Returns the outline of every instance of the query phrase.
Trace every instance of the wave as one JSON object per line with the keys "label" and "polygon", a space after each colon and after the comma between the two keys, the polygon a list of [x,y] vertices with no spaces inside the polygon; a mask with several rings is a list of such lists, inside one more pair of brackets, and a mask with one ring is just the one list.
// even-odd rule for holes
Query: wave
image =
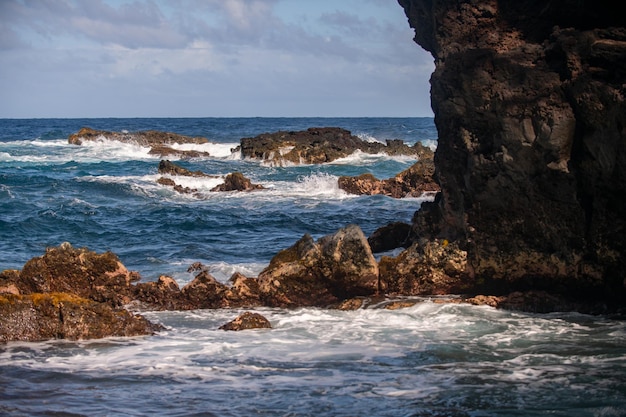
{"label": "wave", "polygon": [[371,165],[383,161],[395,161],[403,163],[413,163],[418,159],[412,155],[390,155],[386,153],[369,154],[359,150],[358,150],[346,157],[338,159],[329,163],[331,165],[343,165],[362,166]]}

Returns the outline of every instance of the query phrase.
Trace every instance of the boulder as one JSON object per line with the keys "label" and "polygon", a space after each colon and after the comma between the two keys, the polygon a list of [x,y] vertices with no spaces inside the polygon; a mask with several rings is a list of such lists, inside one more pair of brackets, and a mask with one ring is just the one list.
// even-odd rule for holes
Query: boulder
{"label": "boulder", "polygon": [[237,149],[244,158],[259,159],[271,165],[282,166],[286,164],[314,164],[327,163],[351,155],[357,150],[371,154],[386,152],[396,155],[412,155],[419,157],[433,151],[419,144],[410,147],[399,140],[388,141],[387,145],[377,142],[368,142],[352,135],[350,131],[335,127],[313,127],[303,131],[282,131],[271,133],[265,133],[252,138],[242,138]]}
{"label": "boulder", "polygon": [[316,243],[310,235],[305,235],[291,247],[280,251],[258,276],[261,299],[265,305],[276,306],[328,306],[349,298],[371,295],[379,292],[378,273],[378,266],[365,237],[361,229],[355,225],[350,225],[333,234],[320,238]]}
{"label": "boulder", "polygon": [[271,324],[268,319],[261,315],[261,314],[249,312],[245,312],[233,320],[219,327],[220,330],[231,331],[239,331],[244,330],[255,329],[272,328]]}
{"label": "boulder", "polygon": [[250,179],[246,178],[242,173],[238,172],[233,173],[229,174],[225,177],[224,183],[217,186],[210,190],[213,192],[228,191],[250,191],[264,189],[263,185],[257,184],[253,184]]}
{"label": "boulder", "polygon": [[135,315],[122,308],[114,308],[107,304],[80,297],[73,294],[52,292],[47,294],[33,293],[25,295],[0,294],[0,342],[15,341],[40,341],[50,339],[67,339],[72,340],[91,339],[115,336],[130,336],[149,335],[161,329],[160,325],[153,324],[141,316]]}

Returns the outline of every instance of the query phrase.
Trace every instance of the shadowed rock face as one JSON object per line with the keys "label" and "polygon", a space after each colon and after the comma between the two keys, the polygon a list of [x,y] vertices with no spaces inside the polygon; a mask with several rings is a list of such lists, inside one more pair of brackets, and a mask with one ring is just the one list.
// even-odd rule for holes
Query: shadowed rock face
{"label": "shadowed rock face", "polygon": [[624,302],[626,270],[626,87],[626,30],[619,3],[578,1],[515,1],[399,0],[416,34],[415,41],[434,56],[436,68],[431,79],[431,99],[440,140],[435,156],[436,174],[442,192],[433,204],[424,204],[413,223],[418,235],[456,240],[468,250],[468,269],[486,289],[507,291],[518,288],[536,288]]}

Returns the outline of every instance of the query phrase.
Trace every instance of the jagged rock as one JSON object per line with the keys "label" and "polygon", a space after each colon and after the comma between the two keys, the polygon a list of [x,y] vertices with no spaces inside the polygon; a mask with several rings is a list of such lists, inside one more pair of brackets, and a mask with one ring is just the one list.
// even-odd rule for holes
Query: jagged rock
{"label": "jagged rock", "polygon": [[173,179],[165,177],[160,177],[156,182],[161,185],[172,187],[173,189],[179,193],[184,194],[188,194],[197,193],[198,189],[186,187],[176,183]]}
{"label": "jagged rock", "polygon": [[171,277],[163,275],[155,282],[137,283],[133,288],[133,301],[140,303],[150,309],[163,310],[179,310],[183,304],[182,295],[181,291],[176,281]]}
{"label": "jagged rock", "polygon": [[239,150],[244,158],[259,159],[273,165],[281,166],[287,164],[317,164],[330,162],[350,155],[358,150],[372,154],[384,152],[395,155],[414,155],[418,157],[426,156],[430,150],[419,143],[411,147],[398,140],[387,141],[387,145],[377,142],[368,142],[352,135],[350,131],[334,127],[328,127],[320,128],[316,127],[301,131],[281,131],[273,133],[265,133],[252,138],[241,138],[241,145],[235,150]]}
{"label": "jagged rock", "polygon": [[48,248],[43,256],[33,258],[26,263],[19,274],[11,273],[8,277],[5,271],[2,276],[5,280],[2,286],[11,284],[15,285],[21,294],[60,292],[69,293],[100,302],[105,302],[115,306],[124,305],[130,301],[131,283],[138,281],[140,277],[138,273],[127,270],[116,255],[110,252],[98,254],[85,248],[76,249],[66,242],[57,247]]}
{"label": "jagged rock", "polygon": [[338,180],[339,188],[351,194],[362,195],[376,195],[380,194],[389,196],[395,198],[414,197],[418,197],[426,193],[434,193],[439,191],[439,187],[433,178],[434,172],[434,164],[432,160],[420,160],[406,170],[394,177],[384,180],[380,180],[371,174],[367,173],[355,177],[341,176]]}
{"label": "jagged rock", "polygon": [[328,306],[349,298],[374,294],[379,291],[378,280],[378,267],[365,237],[359,226],[351,225],[333,234],[320,238],[316,243],[310,235],[305,235],[291,247],[281,251],[271,260],[270,265],[259,274],[259,284],[262,302],[267,305],[274,306]]}
{"label": "jagged rock", "polygon": [[416,219],[416,233],[422,237],[458,240],[468,251],[469,270],[486,293],[531,288],[567,294],[584,299],[595,298],[621,304],[626,303],[626,141],[626,33],[621,4],[565,1],[513,1],[399,0],[415,32],[415,40],[434,56],[435,70],[431,78],[431,100],[438,132],[438,146],[435,157],[436,176],[442,192],[433,204],[423,204]]}
{"label": "jagged rock", "polygon": [[67,339],[72,340],[100,338],[114,336],[128,336],[149,335],[161,329],[160,325],[153,324],[141,316],[134,315],[124,309],[116,309],[107,304],[79,297],[73,294],[55,292],[46,294],[36,293],[26,295],[0,294],[0,342],[15,341],[38,341],[50,339]]}
{"label": "jagged rock", "polygon": [[208,139],[201,137],[191,137],[168,132],[157,131],[153,130],[134,132],[115,132],[91,129],[93,128],[83,127],[77,133],[71,134],[68,138],[68,142],[71,144],[81,145],[84,140],[98,140],[102,138],[124,142],[136,143],[140,145],[148,146],[164,144],[183,144],[187,143],[196,144],[200,144],[209,143]]}
{"label": "jagged rock", "polygon": [[175,156],[181,157],[185,159],[192,158],[196,158],[207,157],[211,156],[209,152],[204,151],[188,150],[183,150],[175,149],[169,146],[165,145],[153,145],[148,153],[151,155],[156,155],[162,158],[164,157]]}
{"label": "jagged rock", "polygon": [[168,160],[161,160],[158,167],[158,172],[162,174],[166,174],[183,176],[196,177],[213,177],[201,171],[191,171],[172,162]]}
{"label": "jagged rock", "polygon": [[435,240],[415,243],[396,257],[383,256],[379,262],[380,274],[380,285],[389,295],[432,295],[455,294],[467,292],[474,284],[467,268],[467,252],[460,249],[457,243],[452,242]]}
{"label": "jagged rock", "polygon": [[368,238],[368,243],[373,253],[378,253],[387,251],[402,247],[406,248],[409,247],[414,237],[412,234],[412,226],[406,223],[400,222],[394,222],[380,228],[373,232]]}
{"label": "jagged rock", "polygon": [[184,300],[184,304],[181,309],[209,309],[229,307],[229,303],[225,295],[228,289],[225,285],[219,282],[211,275],[206,271],[202,271],[188,284],[181,289]]}
{"label": "jagged rock", "polygon": [[223,325],[219,327],[220,330],[233,331],[237,331],[253,329],[272,328],[271,324],[268,319],[261,315],[261,314],[249,312],[245,312],[230,322]]}
{"label": "jagged rock", "polygon": [[229,191],[250,191],[264,189],[263,185],[257,184],[253,184],[250,179],[246,178],[242,173],[238,172],[233,173],[229,174],[225,177],[225,182],[211,189],[212,192]]}
{"label": "jagged rock", "polygon": [[165,156],[176,155],[188,158],[204,156],[210,156],[208,152],[203,152],[191,150],[178,150],[166,145],[179,144],[200,144],[209,143],[208,139],[201,137],[191,137],[168,132],[157,131],[153,130],[134,132],[116,132],[97,130],[87,127],[83,127],[77,133],[71,134],[68,138],[68,143],[81,146],[84,141],[91,141],[103,139],[112,140],[127,143],[135,143],[142,146],[148,146],[152,149],[148,153],[163,157]]}

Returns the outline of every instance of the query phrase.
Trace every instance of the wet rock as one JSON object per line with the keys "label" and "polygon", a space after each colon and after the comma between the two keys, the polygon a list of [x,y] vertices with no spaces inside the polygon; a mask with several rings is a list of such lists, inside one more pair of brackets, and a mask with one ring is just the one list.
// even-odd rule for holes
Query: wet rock
{"label": "wet rock", "polygon": [[424,241],[415,243],[396,257],[383,256],[380,261],[380,285],[389,295],[439,295],[464,293],[475,284],[467,270],[467,252],[459,248],[458,244],[444,240]]}
{"label": "wet rock", "polygon": [[257,184],[253,184],[250,179],[246,178],[242,173],[238,172],[233,173],[229,174],[225,177],[225,182],[210,190],[214,192],[227,191],[250,191],[264,189],[263,185]]}
{"label": "wet rock", "polygon": [[435,70],[431,78],[431,100],[438,132],[438,146],[435,157],[437,179],[442,191],[433,204],[423,204],[416,219],[417,234],[425,238],[457,240],[468,250],[469,271],[487,292],[507,292],[522,288],[559,293],[584,300],[594,299],[625,305],[626,251],[626,125],[626,29],[620,4],[598,6],[592,2],[484,1],[478,2],[399,0],[415,32],[415,41],[434,56]]}
{"label": "wet rock", "polygon": [[161,160],[158,167],[158,172],[162,174],[166,174],[178,176],[199,177],[213,177],[201,171],[191,171],[168,160]]}
{"label": "wet rock", "polygon": [[172,187],[176,192],[183,194],[190,194],[197,193],[198,189],[186,187],[176,183],[173,179],[164,177],[160,177],[156,182],[161,185]]}
{"label": "wet rock", "polygon": [[70,243],[64,243],[57,247],[48,248],[43,256],[33,258],[26,263],[19,274],[13,273],[6,284],[14,284],[21,294],[60,292],[74,294],[94,301],[105,302],[114,306],[120,306],[129,302],[131,298],[131,283],[138,281],[140,277],[138,273],[127,270],[116,255],[111,252],[98,254],[85,248],[74,248]]}
{"label": "wet rock", "polygon": [[365,237],[358,226],[350,225],[333,234],[320,238],[316,243],[310,235],[305,235],[291,247],[281,251],[271,260],[270,265],[259,274],[258,280],[263,303],[272,306],[328,306],[349,298],[375,294],[379,292],[378,277],[378,266]]}
{"label": "wet rock", "polygon": [[197,274],[195,278],[181,290],[183,298],[181,308],[185,310],[194,309],[206,309],[225,308],[231,306],[226,296],[228,290],[227,286],[217,281],[208,271],[204,270]]}
{"label": "wet rock", "polygon": [[362,195],[376,195],[380,194],[395,198],[414,197],[419,197],[426,193],[435,193],[439,191],[439,187],[433,178],[434,172],[434,164],[432,160],[420,160],[406,170],[402,172],[395,177],[384,180],[380,180],[368,173],[354,177],[342,176],[338,179],[339,188],[351,194]]}
{"label": "wet rock", "polygon": [[87,127],[83,127],[77,132],[68,136],[68,143],[81,146],[84,141],[92,141],[104,139],[117,141],[127,143],[132,143],[151,148],[150,154],[158,155],[162,157],[174,155],[190,158],[204,156],[209,156],[209,152],[203,152],[191,150],[177,150],[167,145],[180,144],[202,144],[210,142],[206,138],[200,137],[191,137],[168,132],[157,131],[153,130],[134,132],[114,132],[101,130],[97,130]]}
{"label": "wet rock", "polygon": [[181,291],[176,281],[171,277],[163,275],[155,282],[137,283],[133,288],[133,304],[139,304],[143,306],[147,309],[160,310],[177,310],[182,308],[183,303]]}
{"label": "wet rock", "polygon": [[239,331],[244,330],[255,329],[272,328],[271,324],[268,319],[261,315],[261,314],[249,312],[245,312],[230,322],[223,325],[219,327],[220,330],[233,331]]}
{"label": "wet rock", "polygon": [[380,228],[373,232],[368,238],[368,243],[373,253],[378,253],[387,251],[402,247],[407,248],[415,237],[412,235],[412,226],[403,222],[394,222]]}
{"label": "wet rock", "polygon": [[144,318],[133,314],[124,309],[114,308],[107,304],[98,302],[66,293],[33,293],[25,295],[0,294],[0,342],[15,341],[39,341],[51,339],[67,339],[72,340],[91,339],[115,336],[130,336],[149,335],[161,329],[160,325],[153,324]]}
{"label": "wet rock", "polygon": [[350,298],[352,299],[345,300],[335,305],[331,306],[332,310],[333,309],[344,311],[352,311],[357,310],[365,306],[365,298]]}
{"label": "wet rock", "polygon": [[243,138],[238,149],[244,158],[258,159],[273,165],[282,166],[286,164],[314,164],[327,163],[351,155],[357,150],[371,154],[386,152],[396,155],[413,155],[418,156],[427,154],[430,150],[420,144],[410,147],[399,140],[389,141],[387,145],[377,142],[368,142],[352,135],[350,131],[334,127],[326,127],[320,128],[316,127],[301,131],[281,131],[273,133],[265,133],[252,138]]}

